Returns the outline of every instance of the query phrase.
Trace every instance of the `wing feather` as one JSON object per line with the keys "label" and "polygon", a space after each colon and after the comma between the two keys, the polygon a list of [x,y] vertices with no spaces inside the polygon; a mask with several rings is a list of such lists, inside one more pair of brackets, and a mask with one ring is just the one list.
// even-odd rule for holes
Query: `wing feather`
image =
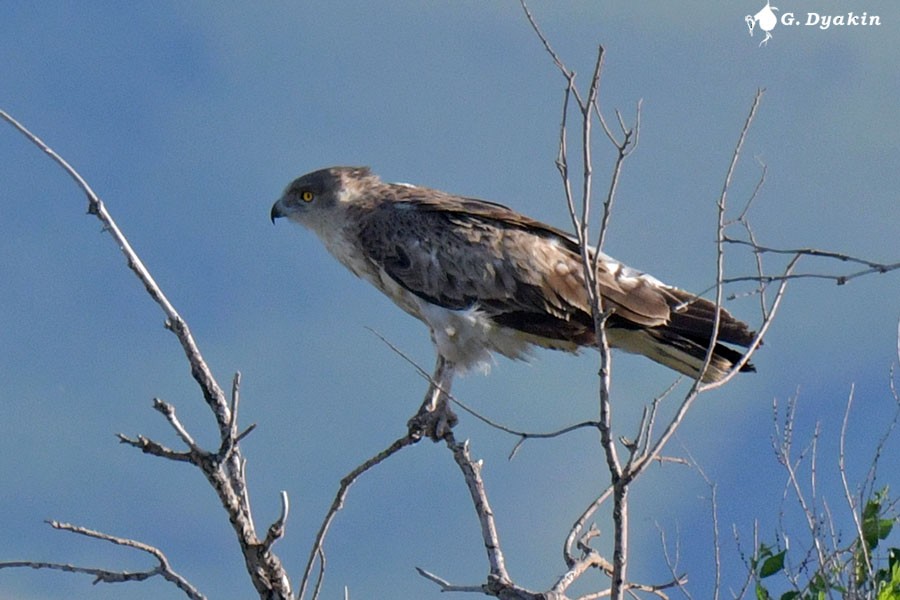
{"label": "wing feather", "polygon": [[[594,344],[593,322],[577,242],[561,230],[524,216],[504,206],[479,200],[459,197],[424,188],[390,186],[393,197],[360,215],[358,238],[367,258],[405,289],[428,302],[455,310],[477,307],[500,324],[549,341],[558,340],[584,345]],[[715,304],[668,285],[601,254],[596,274],[597,284],[606,307],[615,308],[609,325],[626,329],[661,328],[654,337],[664,344],[678,338],[702,356],[711,336]],[[748,346],[754,335],[747,326],[722,309],[718,341]],[[718,344],[716,351],[732,362],[739,353]]]}
{"label": "wing feather", "polygon": [[[500,312],[523,310],[536,313],[546,312],[569,321],[579,312],[590,320],[590,307],[585,288],[578,245],[562,231],[519,214],[501,205],[443,194],[432,189],[425,197],[403,197],[380,205],[363,215],[359,238],[366,255],[409,291],[433,303],[452,309],[468,308],[477,302]],[[597,280],[602,297],[615,308],[620,317],[645,327],[665,324],[670,317],[669,298],[660,292],[660,283],[611,260],[601,260],[598,267]],[[417,190],[402,188],[404,196]]]}

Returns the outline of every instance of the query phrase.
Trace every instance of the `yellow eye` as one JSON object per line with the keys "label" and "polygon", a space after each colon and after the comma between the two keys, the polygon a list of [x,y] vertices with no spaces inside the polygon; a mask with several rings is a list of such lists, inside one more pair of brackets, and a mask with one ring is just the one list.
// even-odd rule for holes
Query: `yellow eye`
{"label": "yellow eye", "polygon": [[301,193],[301,199],[305,202],[310,202],[314,199],[314,194],[310,191],[306,190],[302,192]]}

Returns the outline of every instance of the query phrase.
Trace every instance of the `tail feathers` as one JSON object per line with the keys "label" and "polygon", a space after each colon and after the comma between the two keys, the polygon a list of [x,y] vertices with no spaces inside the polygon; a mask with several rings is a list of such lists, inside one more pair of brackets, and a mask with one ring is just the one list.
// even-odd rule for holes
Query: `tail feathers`
{"label": "tail feathers", "polygon": [[[667,288],[670,299],[670,320],[666,327],[690,338],[699,341],[710,340],[712,333],[716,307],[715,303],[676,288]],[[717,334],[718,341],[743,346],[750,346],[756,333],[749,329],[747,324],[734,317],[724,308],[719,308],[720,317]]]}
{"label": "tail feathers", "polygon": [[[698,377],[705,361],[709,342],[713,335],[717,307],[715,303],[680,289],[661,285],[659,290],[665,297],[670,309],[668,322],[654,327],[639,327],[625,319],[617,319],[615,313],[611,319],[608,333],[611,344],[628,352],[645,355],[652,360],[693,378]],[[711,358],[702,378],[704,382],[720,381],[743,357],[743,353],[726,345],[749,346],[756,336],[747,324],[734,317],[725,309],[719,307],[719,321],[716,333],[716,341]],[[752,372],[756,369],[748,362],[741,367],[741,372]]]}
{"label": "tail feathers", "polygon": [[[637,329],[610,329],[608,333],[610,344],[627,352],[644,355],[652,360],[690,377],[695,378],[699,376],[706,357],[708,342],[702,343],[681,334],[669,327]],[[708,383],[721,380],[743,357],[742,353],[720,343],[716,343],[709,365],[703,375],[702,381]],[[755,372],[755,367],[749,362],[741,367],[741,372]]]}

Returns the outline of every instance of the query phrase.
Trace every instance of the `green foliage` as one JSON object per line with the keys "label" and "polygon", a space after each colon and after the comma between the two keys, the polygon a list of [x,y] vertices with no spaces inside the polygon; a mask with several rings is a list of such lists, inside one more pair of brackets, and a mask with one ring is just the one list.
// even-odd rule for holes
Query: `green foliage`
{"label": "green foliage", "polygon": [[777,600],[824,600],[838,595],[843,597],[878,600],[900,600],[900,548],[889,548],[886,553],[886,566],[875,568],[885,562],[885,553],[876,552],[880,542],[884,541],[891,533],[896,520],[885,515],[890,502],[887,487],[875,493],[866,503],[860,515],[860,533],[849,547],[832,549],[826,561],[806,577],[807,581],[801,585],[803,572],[794,572],[787,561],[787,550],[762,543],[749,563],[755,580],[755,596],[757,600],[775,600],[765,581],[780,573],[784,574],[793,589],[781,594]]}
{"label": "green foliage", "polygon": [[875,580],[879,582],[879,586],[877,590],[876,600],[900,600],[900,549],[896,548],[891,548],[888,553],[889,558],[888,567],[884,569],[879,569],[875,575]]}

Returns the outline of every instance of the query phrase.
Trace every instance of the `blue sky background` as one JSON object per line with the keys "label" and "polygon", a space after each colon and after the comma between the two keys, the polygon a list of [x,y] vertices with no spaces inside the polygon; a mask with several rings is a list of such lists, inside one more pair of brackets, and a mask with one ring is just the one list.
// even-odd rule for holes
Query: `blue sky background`
{"label": "blue sky background", "polygon": [[[426,329],[334,262],[307,231],[268,219],[269,207],[292,177],[331,164],[368,164],[384,177],[498,201],[553,224],[569,228],[555,163],[563,81],[514,2],[270,2],[36,3],[12,1],[0,5],[0,104],[63,155],[94,187],[193,331],[221,384],[243,372],[242,422],[258,428],[244,443],[258,527],[277,517],[280,489],[289,492],[293,511],[278,552],[297,581],[317,527],[343,474],[402,434],[426,387],[414,371],[366,328],[375,329],[427,368],[434,361]],[[760,242],[779,247],[818,247],[887,262],[900,259],[900,67],[900,6],[882,1],[776,3],[781,12],[880,15],[881,27],[777,27],[764,49],[743,22],[764,3],[746,2],[533,2],[533,12],[563,59],[587,81],[598,42],[606,47],[601,103],[630,117],[643,98],[641,146],[625,166],[607,252],[686,290],[706,289],[714,280],[715,203],[735,142],[757,88],[767,89],[731,193],[734,208],[749,196],[759,175],[756,156],[768,166],[768,177],[751,217]],[[175,404],[182,420],[198,438],[212,445],[215,431],[175,339],[97,220],[85,216],[85,199],[64,174],[11,128],[0,131],[0,530],[0,560],[33,559],[132,569],[150,564],[141,556],[50,529],[41,520],[58,519],[145,541],[166,551],[174,567],[214,599],[254,595],[222,510],[199,473],[119,446],[114,433],[143,434],[176,446],[172,432],[150,405],[155,395]],[[774,541],[782,506],[799,542],[803,530],[793,503],[781,501],[785,475],[771,452],[772,403],[799,393],[798,446],[820,421],[818,486],[848,539],[852,535],[837,476],[838,434],[848,391],[856,384],[847,455],[851,481],[863,477],[885,420],[893,414],[888,369],[897,359],[900,275],[861,278],[842,288],[821,280],[796,283],[755,361],[759,371],[699,400],[669,451],[692,455],[718,487],[724,590],[738,588],[744,572],[731,525],[749,552],[754,521],[764,539]],[[482,582],[487,570],[478,528],[461,476],[445,448],[423,442],[359,480],[330,533],[325,597],[382,598],[444,596],[412,569],[418,565],[462,585]],[[545,590],[562,570],[561,545],[571,523],[607,480],[596,439],[588,432],[526,444],[511,463],[505,458],[516,441],[463,415],[458,430],[481,459],[511,574],[523,585]],[[500,360],[489,377],[470,376],[456,384],[457,395],[492,418],[517,428],[543,432],[596,416],[596,353],[575,357],[543,351],[529,365]],[[632,492],[632,577],[645,583],[667,580],[658,531],[681,541],[681,563],[696,597],[709,597],[713,580],[709,489],[696,471],[669,464],[646,473]],[[0,596],[23,599],[180,597],[175,588],[159,582],[93,587],[85,576],[0,571]],[[614,403],[619,435],[631,436],[643,405],[673,380],[672,373],[641,358],[615,355]],[[897,439],[884,452],[878,481],[900,489]],[[595,165],[598,189],[605,185],[611,153],[598,134]],[[730,311],[758,322],[755,298],[729,303]],[[730,274],[748,274],[748,257],[733,249]]]}

